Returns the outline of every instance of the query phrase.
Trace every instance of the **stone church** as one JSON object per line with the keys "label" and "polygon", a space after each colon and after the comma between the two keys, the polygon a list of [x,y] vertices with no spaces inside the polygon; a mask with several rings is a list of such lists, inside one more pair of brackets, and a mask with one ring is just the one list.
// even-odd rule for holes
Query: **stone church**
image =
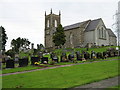
{"label": "stone church", "polygon": [[[66,42],[63,47],[64,48],[70,48],[83,47],[95,45],[99,46],[104,45],[104,46],[109,45],[117,45],[117,38],[116,36],[111,29],[107,28],[104,23],[102,19],[100,18],[98,19],[92,20],[88,20],[81,22],[66,26],[64,26],[64,32],[66,36]],[[61,24],[61,14],[59,11],[59,15],[54,14],[51,9],[51,11],[49,15],[46,15],[46,11],[45,14],[45,47],[48,48],[54,48],[55,46],[53,42],[52,37],[55,31],[56,31],[56,27],[60,24]]]}

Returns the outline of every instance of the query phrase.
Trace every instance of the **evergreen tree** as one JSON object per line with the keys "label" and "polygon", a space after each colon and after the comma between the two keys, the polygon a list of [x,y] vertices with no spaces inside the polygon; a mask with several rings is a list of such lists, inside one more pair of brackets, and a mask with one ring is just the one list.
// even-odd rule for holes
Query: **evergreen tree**
{"label": "evergreen tree", "polygon": [[5,51],[5,45],[7,41],[8,38],[5,30],[4,27],[1,26],[2,33],[1,37],[2,35],[2,50]]}
{"label": "evergreen tree", "polygon": [[66,37],[64,33],[64,29],[61,24],[56,28],[56,31],[53,36],[53,41],[55,44],[55,46],[59,46],[61,49],[62,44],[63,46],[66,41],[65,37]]}

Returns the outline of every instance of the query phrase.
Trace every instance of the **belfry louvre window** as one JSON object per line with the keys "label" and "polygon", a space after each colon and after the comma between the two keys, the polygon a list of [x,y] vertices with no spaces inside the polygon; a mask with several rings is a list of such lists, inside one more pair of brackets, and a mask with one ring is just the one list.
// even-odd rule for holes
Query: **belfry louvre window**
{"label": "belfry louvre window", "polygon": [[57,20],[55,20],[55,27],[57,27]]}
{"label": "belfry louvre window", "polygon": [[47,21],[47,27],[51,26],[50,25],[50,23],[48,19]]}

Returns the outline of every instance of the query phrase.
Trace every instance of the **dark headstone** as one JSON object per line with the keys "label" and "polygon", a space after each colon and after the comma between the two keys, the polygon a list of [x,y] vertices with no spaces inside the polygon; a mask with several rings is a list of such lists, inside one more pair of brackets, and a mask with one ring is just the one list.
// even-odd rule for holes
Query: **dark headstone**
{"label": "dark headstone", "polygon": [[19,59],[19,67],[23,67],[28,65],[28,58],[22,58],[24,59]]}
{"label": "dark headstone", "polygon": [[68,57],[69,60],[72,61],[74,60],[74,54],[69,54]]}
{"label": "dark headstone", "polygon": [[50,58],[53,58],[54,54],[55,53],[50,53]]}
{"label": "dark headstone", "polygon": [[40,58],[38,57],[31,57],[31,65],[35,65],[35,62],[39,62],[40,60]]}
{"label": "dark headstone", "polygon": [[11,60],[7,60],[6,63],[6,68],[14,68],[14,60],[10,59]]}
{"label": "dark headstone", "polygon": [[106,52],[103,52],[103,58],[105,58],[105,60],[108,56],[108,52],[104,51]]}
{"label": "dark headstone", "polygon": [[114,56],[118,56],[119,54],[119,52],[117,50],[113,52],[114,54]]}
{"label": "dark headstone", "polygon": [[42,57],[41,59],[41,63],[44,64],[48,64],[48,57]]}
{"label": "dark headstone", "polygon": [[67,57],[66,53],[62,53],[61,58],[61,62],[67,62],[68,60],[67,61]]}
{"label": "dark headstone", "polygon": [[59,57],[55,56],[51,59],[54,61],[58,63],[58,58]]}
{"label": "dark headstone", "polygon": [[38,55],[41,59],[43,57],[43,53],[41,52],[39,52]]}
{"label": "dark headstone", "polygon": [[77,50],[76,55],[77,60],[82,60],[82,54],[80,54],[79,50],[78,52]]}
{"label": "dark headstone", "polygon": [[107,51],[108,55],[108,57],[113,57],[114,56],[114,52],[112,51]]}
{"label": "dark headstone", "polygon": [[90,59],[90,54],[88,52],[84,52],[84,54],[83,54],[85,59]]}
{"label": "dark headstone", "polygon": [[96,55],[96,56],[98,59],[103,58],[103,57],[102,53],[98,52]]}

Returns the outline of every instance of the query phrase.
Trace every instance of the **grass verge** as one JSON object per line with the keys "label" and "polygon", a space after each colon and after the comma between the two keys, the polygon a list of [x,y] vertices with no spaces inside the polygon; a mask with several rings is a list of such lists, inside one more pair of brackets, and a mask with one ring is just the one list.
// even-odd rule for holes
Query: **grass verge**
{"label": "grass verge", "polygon": [[39,71],[30,72],[26,73],[13,75],[3,76],[3,88],[69,88],[73,87],[90,83],[102,80],[108,78],[113,77],[118,75],[118,60],[113,60],[115,61],[106,61],[94,63],[84,64],[71,66],[67,67],[63,67],[51,69]]}

